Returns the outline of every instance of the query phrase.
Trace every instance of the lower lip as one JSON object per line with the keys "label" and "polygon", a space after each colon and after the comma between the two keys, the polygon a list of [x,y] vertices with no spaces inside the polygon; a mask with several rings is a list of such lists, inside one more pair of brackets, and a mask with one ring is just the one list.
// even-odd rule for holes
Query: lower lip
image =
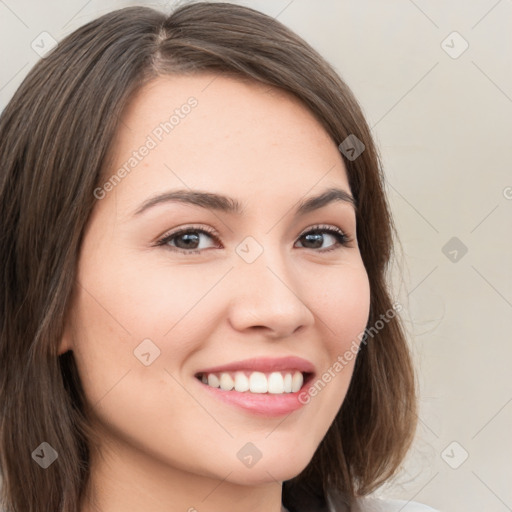
{"label": "lower lip", "polygon": [[237,406],[250,412],[258,415],[267,416],[280,416],[292,413],[305,405],[299,401],[299,396],[305,390],[305,385],[297,392],[280,394],[258,393],[232,391],[228,391],[212,387],[198,381],[199,384],[216,398],[226,403]]}

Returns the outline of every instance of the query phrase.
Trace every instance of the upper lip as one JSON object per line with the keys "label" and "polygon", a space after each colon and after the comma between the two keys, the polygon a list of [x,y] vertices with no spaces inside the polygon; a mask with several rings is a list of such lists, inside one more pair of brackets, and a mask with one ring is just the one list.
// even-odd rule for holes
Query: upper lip
{"label": "upper lip", "polygon": [[217,373],[242,370],[253,371],[259,371],[265,373],[276,371],[292,370],[296,370],[307,373],[315,373],[315,366],[309,361],[300,357],[294,356],[288,356],[279,358],[264,357],[247,359],[213,367],[203,369],[197,372],[201,374],[208,373]]}

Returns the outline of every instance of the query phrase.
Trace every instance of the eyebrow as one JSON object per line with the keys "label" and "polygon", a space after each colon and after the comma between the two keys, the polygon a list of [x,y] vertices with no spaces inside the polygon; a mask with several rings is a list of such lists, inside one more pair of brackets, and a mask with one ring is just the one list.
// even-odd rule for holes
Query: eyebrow
{"label": "eyebrow", "polygon": [[[245,209],[243,205],[237,200],[220,194],[207,192],[187,190],[183,189],[163,193],[148,199],[135,211],[134,215],[139,215],[151,208],[158,205],[173,202],[179,202],[194,205],[204,208],[237,215],[242,215]],[[295,216],[304,215],[334,202],[340,202],[350,204],[357,213],[357,206],[355,198],[350,194],[344,190],[336,188],[329,188],[320,194],[306,199],[301,200],[295,210]]]}

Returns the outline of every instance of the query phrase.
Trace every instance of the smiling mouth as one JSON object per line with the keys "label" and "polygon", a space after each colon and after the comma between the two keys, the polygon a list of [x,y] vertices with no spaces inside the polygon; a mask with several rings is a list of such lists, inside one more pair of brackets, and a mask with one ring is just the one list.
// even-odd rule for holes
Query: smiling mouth
{"label": "smiling mouth", "polygon": [[246,371],[203,373],[199,373],[194,376],[205,385],[214,388],[218,388],[223,391],[231,391],[244,392],[258,394],[271,394],[275,395],[293,393],[297,392],[302,388],[304,384],[310,381],[314,374],[307,372],[302,372],[298,370],[290,369],[291,370],[275,371],[266,373],[257,371]]}

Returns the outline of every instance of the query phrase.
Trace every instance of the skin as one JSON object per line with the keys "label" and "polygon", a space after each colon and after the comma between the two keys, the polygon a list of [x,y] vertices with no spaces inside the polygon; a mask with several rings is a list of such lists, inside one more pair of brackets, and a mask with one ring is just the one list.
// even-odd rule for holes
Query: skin
{"label": "skin", "polygon": [[[367,325],[370,297],[369,283],[356,240],[356,216],[351,204],[338,201],[300,217],[292,214],[297,202],[334,186],[351,193],[344,164],[338,148],[308,109],[288,94],[256,83],[222,76],[203,75],[159,77],[143,88],[132,100],[121,122],[107,178],[122,166],[161,122],[193,95],[199,104],[118,184],[96,204],[87,227],[79,259],[76,291],[59,353],[73,350],[87,398],[96,413],[95,427],[103,440],[93,451],[90,494],[97,504],[84,503],[82,511],[212,512],[217,511],[280,512],[282,483],[305,469],[343,402],[352,375],[354,359],[308,404],[286,416],[263,417],[214,399],[193,375],[201,369],[253,357],[299,356],[314,363],[318,378],[346,351]],[[180,188],[222,193],[243,203],[245,212],[240,216],[176,202],[159,204],[136,216],[133,212],[154,195]],[[154,244],[172,231],[190,226],[215,230],[219,239],[198,232],[200,254],[192,254],[179,236],[161,247]],[[350,239],[345,247],[325,231],[317,246],[302,235],[318,224],[340,228]],[[249,235],[264,249],[255,262],[247,263],[235,249]],[[148,337],[160,349],[160,356],[146,367],[133,352]],[[249,469],[236,456],[247,442],[254,443],[263,457]],[[178,246],[189,254],[173,251]]]}

